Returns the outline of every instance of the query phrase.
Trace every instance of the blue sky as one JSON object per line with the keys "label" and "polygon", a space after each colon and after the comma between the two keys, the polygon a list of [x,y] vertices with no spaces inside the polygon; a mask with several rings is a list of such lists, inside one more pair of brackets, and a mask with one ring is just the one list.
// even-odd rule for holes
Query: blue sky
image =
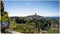
{"label": "blue sky", "polygon": [[6,1],[60,1],[58,0],[3,0]]}
{"label": "blue sky", "polygon": [[23,16],[32,15],[36,13],[39,15],[44,16],[58,16],[59,10],[59,2],[57,1],[4,1],[4,6],[5,12],[6,10],[9,14],[9,16]]}

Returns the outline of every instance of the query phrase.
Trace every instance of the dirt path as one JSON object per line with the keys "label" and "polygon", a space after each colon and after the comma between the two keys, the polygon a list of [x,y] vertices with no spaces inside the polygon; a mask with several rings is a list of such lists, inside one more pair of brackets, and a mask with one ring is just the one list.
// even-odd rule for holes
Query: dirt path
{"label": "dirt path", "polygon": [[22,34],[24,33],[20,33],[15,31],[11,31],[11,33],[0,33],[3,34]]}

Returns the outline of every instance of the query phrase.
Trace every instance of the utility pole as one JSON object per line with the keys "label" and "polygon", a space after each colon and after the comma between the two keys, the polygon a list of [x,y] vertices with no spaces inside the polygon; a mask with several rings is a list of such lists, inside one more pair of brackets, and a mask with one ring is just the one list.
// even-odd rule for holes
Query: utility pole
{"label": "utility pole", "polygon": [[35,20],[36,26],[34,26],[38,29],[38,33],[40,33],[40,26],[38,25],[39,23],[37,21],[37,13],[35,13]]}
{"label": "utility pole", "polygon": [[35,13],[35,19],[34,17],[36,25],[35,27],[37,28],[37,13]]}

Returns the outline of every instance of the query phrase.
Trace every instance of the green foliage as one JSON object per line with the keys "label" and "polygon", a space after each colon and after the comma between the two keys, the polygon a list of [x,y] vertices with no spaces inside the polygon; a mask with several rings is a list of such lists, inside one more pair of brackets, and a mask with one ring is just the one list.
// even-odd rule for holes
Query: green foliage
{"label": "green foliage", "polygon": [[4,22],[8,22],[9,18],[8,17],[8,13],[7,12],[3,12],[1,18],[2,16],[2,21]]}
{"label": "green foliage", "polygon": [[48,24],[46,28],[48,28],[48,30],[51,26],[51,20],[50,19],[46,19],[45,18],[46,24]]}
{"label": "green foliage", "polygon": [[[10,28],[10,29],[18,32],[27,33],[34,33],[35,31],[35,33],[39,30],[42,29],[43,28],[48,31],[50,32],[50,30],[49,30],[51,26],[51,22],[52,24],[51,20],[46,18],[45,20],[40,20],[42,21],[35,19],[37,18],[34,18],[31,20],[24,17],[12,17],[14,18],[10,18],[11,23]],[[48,25],[46,27],[42,27],[46,24]],[[37,27],[35,27],[36,25]],[[36,28],[38,27],[38,29]],[[16,20],[15,21],[15,19],[16,19]],[[24,24],[24,22],[25,22],[25,23]],[[56,31],[57,31],[57,30],[56,29]],[[41,31],[39,31],[39,32],[40,32]],[[37,31],[36,31],[36,30],[37,30]]]}
{"label": "green foliage", "polygon": [[3,3],[4,5],[3,1],[0,1],[1,3],[1,13],[4,12],[4,8]]}
{"label": "green foliage", "polygon": [[3,1],[0,1],[1,6],[0,9],[0,22],[2,18],[2,16],[1,18],[2,12],[4,12],[4,10]]}
{"label": "green foliage", "polygon": [[3,3],[4,5],[3,1],[0,1],[1,3],[1,7],[0,16],[0,20],[3,22],[8,22],[9,17],[8,19],[8,13],[4,11],[4,7]]}
{"label": "green foliage", "polygon": [[34,22],[26,22],[27,25],[35,26],[37,24]]}
{"label": "green foliage", "polygon": [[16,23],[26,23],[26,19],[23,17],[19,17],[21,18],[16,17]]}
{"label": "green foliage", "polygon": [[0,22],[1,20],[1,14],[0,16]]}
{"label": "green foliage", "polygon": [[[35,31],[32,29],[30,29],[30,27],[24,24],[16,24],[18,25],[14,24],[16,25],[15,28],[12,24],[12,29],[18,32],[26,33],[33,32]],[[10,27],[11,27],[11,26],[10,25]]]}
{"label": "green foliage", "polygon": [[44,24],[40,22],[38,22],[38,25],[41,29]]}
{"label": "green foliage", "polygon": [[48,33],[59,33],[59,29],[58,28],[52,29],[54,28],[50,29],[49,28]]}
{"label": "green foliage", "polygon": [[9,29],[12,30],[16,27],[17,24],[12,22],[13,23],[10,23]]}

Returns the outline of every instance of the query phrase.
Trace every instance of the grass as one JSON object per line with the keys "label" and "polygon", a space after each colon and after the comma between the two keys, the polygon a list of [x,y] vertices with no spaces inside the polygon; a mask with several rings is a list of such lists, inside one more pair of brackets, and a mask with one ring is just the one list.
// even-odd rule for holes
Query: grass
{"label": "grass", "polygon": [[54,28],[50,29],[49,28],[48,33],[59,33],[59,29],[58,28],[52,29]]}

